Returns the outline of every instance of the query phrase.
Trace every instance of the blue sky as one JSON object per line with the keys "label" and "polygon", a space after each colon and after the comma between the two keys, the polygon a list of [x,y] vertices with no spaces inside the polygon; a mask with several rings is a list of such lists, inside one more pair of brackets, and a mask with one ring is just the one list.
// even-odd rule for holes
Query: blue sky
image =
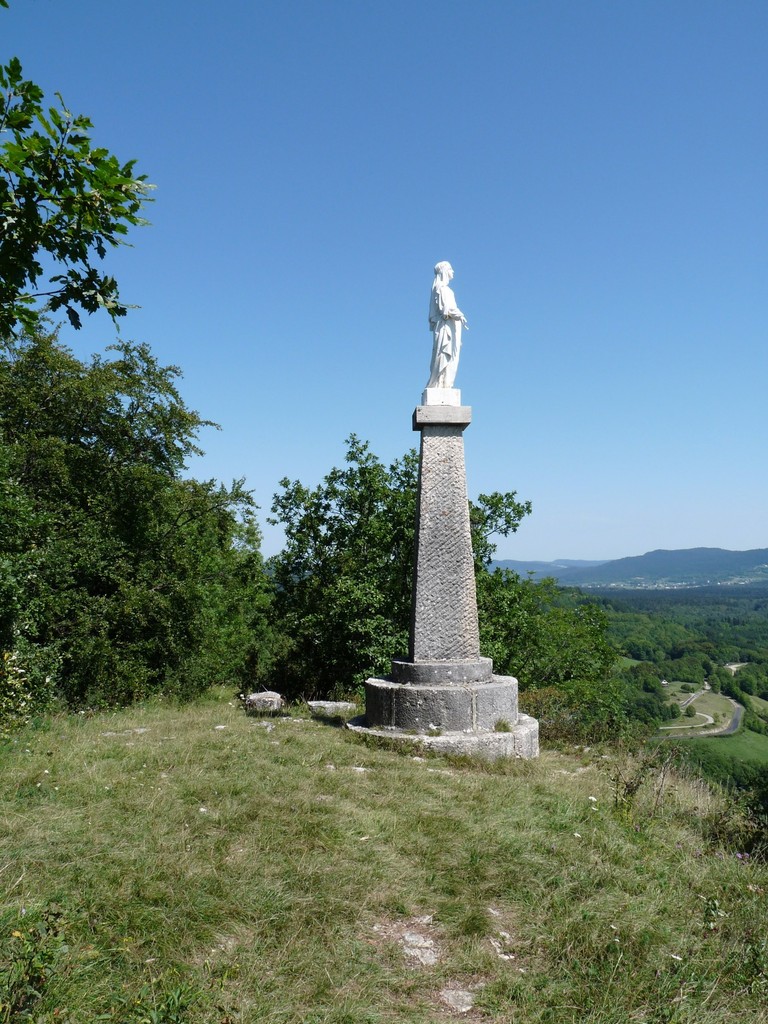
{"label": "blue sky", "polygon": [[[140,306],[121,324],[123,337],[149,343],[160,361],[181,366],[186,403],[223,428],[203,433],[206,456],[190,466],[197,477],[245,477],[265,515],[282,476],[313,484],[343,458],[345,436],[356,432],[389,462],[418,441],[409,424],[428,374],[431,339],[426,318],[433,264],[447,258],[455,267],[454,291],[470,323],[456,384],[474,416],[465,438],[470,494],[508,489],[533,502],[533,514],[497,550],[506,559],[616,558],[660,547],[768,547],[765,395],[768,369],[768,5],[761,0],[514,0],[468,3],[275,0],[268,2],[13,0],[0,15],[0,57],[20,56],[27,76],[94,121],[94,140],[137,165],[157,187],[148,227],[132,233],[133,246],[108,255],[124,299]],[[64,329],[61,337],[82,357],[115,339],[109,320],[93,318],[79,334]],[[278,550],[280,534],[266,527],[264,552]]]}

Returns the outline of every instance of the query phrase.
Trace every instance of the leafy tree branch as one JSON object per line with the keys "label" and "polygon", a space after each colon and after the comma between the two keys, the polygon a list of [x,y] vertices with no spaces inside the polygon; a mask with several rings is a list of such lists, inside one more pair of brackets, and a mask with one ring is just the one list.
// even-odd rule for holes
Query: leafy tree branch
{"label": "leafy tree branch", "polygon": [[150,196],[146,176],[134,174],[135,161],[121,162],[104,148],[94,146],[90,137],[91,120],[68,110],[57,92],[58,105],[45,108],[42,89],[24,78],[20,61],[15,57],[0,69],[0,338],[39,329],[43,313],[63,310],[72,327],[81,327],[81,314],[105,309],[115,321],[126,314],[128,306],[121,300],[116,280],[102,270],[98,262],[105,259],[108,248],[124,244],[129,227],[147,224],[141,213]]}

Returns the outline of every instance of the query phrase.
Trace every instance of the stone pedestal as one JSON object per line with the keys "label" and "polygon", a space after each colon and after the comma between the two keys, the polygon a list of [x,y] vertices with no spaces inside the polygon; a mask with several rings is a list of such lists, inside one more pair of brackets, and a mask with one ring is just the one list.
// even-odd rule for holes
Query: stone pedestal
{"label": "stone pedestal", "polygon": [[471,421],[471,408],[460,405],[460,393],[454,389],[428,389],[413,415],[413,429],[421,433],[421,446],[410,647],[407,659],[394,659],[390,678],[366,680],[366,715],[348,724],[354,730],[394,739],[415,741],[450,753],[471,753],[490,758],[505,756],[535,757],[538,753],[538,723],[517,711],[517,679],[493,675],[492,660],[480,656],[475,580],[466,485],[463,432]]}

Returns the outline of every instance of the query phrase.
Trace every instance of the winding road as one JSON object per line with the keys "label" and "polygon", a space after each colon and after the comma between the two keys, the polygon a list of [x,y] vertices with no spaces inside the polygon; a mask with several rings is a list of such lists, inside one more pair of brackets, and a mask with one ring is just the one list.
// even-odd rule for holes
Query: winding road
{"label": "winding road", "polygon": [[[708,728],[714,721],[712,717],[700,712],[696,714],[709,720],[702,725],[695,723],[678,725],[660,726],[660,730],[667,730],[696,729],[696,736],[710,737],[731,735],[737,732],[740,727],[745,708],[729,696],[728,700],[733,704],[734,712],[728,725],[715,729]],[[681,707],[686,706],[700,694],[693,694]],[[692,738],[688,736],[678,736],[677,738]]]}

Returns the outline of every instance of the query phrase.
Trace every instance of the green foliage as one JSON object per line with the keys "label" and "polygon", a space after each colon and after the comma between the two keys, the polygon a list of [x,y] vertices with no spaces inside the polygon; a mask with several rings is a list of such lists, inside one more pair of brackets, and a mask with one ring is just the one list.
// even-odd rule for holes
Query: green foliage
{"label": "green foliage", "polygon": [[159,365],[146,346],[122,343],[114,348],[115,358],[80,362],[52,336],[36,336],[7,345],[0,361],[0,460],[7,476],[0,497],[0,516],[6,528],[0,538],[0,640],[18,677],[27,681],[38,709],[55,694],[72,705],[124,703],[160,691],[190,695],[225,677],[238,687],[258,660],[259,630],[268,599],[250,498],[237,481],[230,488],[180,477],[187,457],[197,451],[196,434],[207,423],[183,404],[175,384],[179,370]]}
{"label": "green foliage", "polygon": [[[19,60],[13,57],[0,71],[0,132],[9,136],[0,149],[0,338],[8,337],[19,328],[28,332],[40,328],[41,309],[37,300],[47,300],[47,308],[54,312],[62,308],[75,329],[80,326],[80,313],[105,309],[113,319],[124,316],[127,308],[119,296],[117,282],[99,269],[95,260],[105,258],[107,247],[122,244],[130,226],[146,223],[139,214],[148,199],[146,177],[134,173],[135,160],[123,163],[103,148],[94,146],[89,135],[92,124],[87,117],[70,113],[57,93],[60,105],[45,109],[41,88],[24,78]],[[47,278],[45,290],[39,290],[39,281]]]}
{"label": "green foliage", "polygon": [[765,736],[744,728],[736,735],[713,738],[698,738],[680,745],[680,757],[686,763],[692,766],[706,778],[730,789],[734,787],[748,794],[748,802],[761,816],[756,836],[764,844],[768,844],[768,740]]}
{"label": "green foliage", "polygon": [[477,578],[478,600],[482,650],[493,659],[497,674],[517,676],[522,688],[556,686],[575,679],[605,679],[616,659],[616,651],[607,639],[605,615],[593,602],[580,598],[564,597],[551,579],[536,581],[529,578],[523,579],[508,570],[498,569],[491,573],[479,572]]}
{"label": "green foliage", "polygon": [[515,492],[494,492],[488,495],[480,494],[477,503],[470,502],[470,523],[473,551],[477,568],[488,570],[496,550],[496,546],[491,540],[492,536],[506,536],[517,531],[519,524],[525,516],[531,514],[532,506],[531,501],[517,502]]}
{"label": "green foliage", "polygon": [[50,661],[22,637],[17,636],[0,653],[0,740],[6,740],[14,730],[31,722],[35,716],[51,706],[53,695],[52,677],[44,672]]}
{"label": "green foliage", "polygon": [[[765,586],[750,586],[626,592],[598,596],[608,615],[610,632],[620,649],[632,657],[660,664],[669,661],[670,672],[678,660],[688,656],[696,661],[686,663],[693,672],[692,682],[698,682],[702,671],[710,682],[725,678],[723,664],[731,662],[749,662],[749,673],[764,678],[768,667],[768,591]],[[676,674],[672,678],[685,678]]]}
{"label": "green foliage", "polygon": [[358,686],[367,676],[388,671],[389,659],[408,648],[417,460],[413,451],[387,468],[354,434],[348,439],[345,468],[333,468],[318,487],[310,490],[297,481],[281,480],[282,492],[274,497],[270,522],[282,524],[286,535],[285,549],[268,564],[276,589],[272,623],[282,636],[272,671],[283,693],[291,697],[346,693]]}
{"label": "green foliage", "polygon": [[547,686],[528,689],[520,693],[520,706],[522,711],[538,719],[541,738],[551,742],[592,743],[604,740],[612,740],[641,731],[629,717],[629,708],[624,688],[616,677],[609,676],[598,679],[570,679],[556,686]]}
{"label": "green foliage", "polygon": [[110,1013],[103,1015],[100,1019],[116,1024],[175,1024],[187,1024],[190,1011],[201,998],[202,993],[185,982],[181,982],[157,991],[158,985],[144,984],[136,994],[124,995],[117,1000],[117,1005]]}
{"label": "green foliage", "polygon": [[0,1024],[32,1024],[37,1019],[34,1010],[44,992],[46,985],[59,966],[62,957],[67,953],[60,910],[51,905],[39,912],[15,918],[6,913],[0,923]]}

